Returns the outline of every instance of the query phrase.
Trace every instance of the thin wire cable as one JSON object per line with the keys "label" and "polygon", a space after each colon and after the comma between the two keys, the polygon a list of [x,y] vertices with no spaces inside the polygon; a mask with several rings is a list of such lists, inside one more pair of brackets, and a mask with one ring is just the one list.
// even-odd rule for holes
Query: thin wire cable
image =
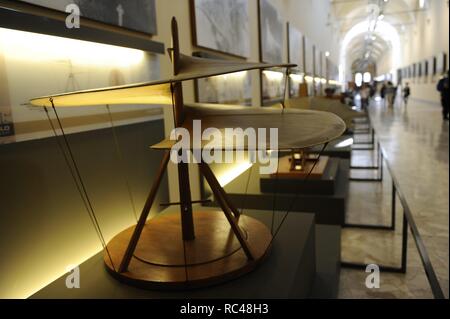
{"label": "thin wire cable", "polygon": [[272,216],[271,225],[271,233],[273,236],[273,232],[275,220],[275,211],[276,203],[278,195],[278,187],[277,187],[279,179],[279,152],[277,152],[277,163],[276,178],[275,183],[276,187],[275,188],[275,192],[273,198]]}
{"label": "thin wire cable", "polygon": [[[293,199],[289,208],[286,213],[272,238],[271,243],[273,242],[286,219],[291,212],[301,191],[297,191],[297,196]],[[329,142],[325,143],[312,167],[305,178],[304,181],[308,180],[312,172],[316,166],[320,159],[323,152],[326,148],[328,145],[328,143]]]}
{"label": "thin wire cable", "polygon": [[135,204],[130,185],[128,175],[126,171],[124,158],[121,149],[113,119],[111,111],[109,105],[105,105],[108,112],[110,122],[115,146],[117,155],[121,166],[122,166],[122,170],[121,170],[126,186],[133,212],[136,222],[138,221],[137,213]]}
{"label": "thin wire cable", "polygon": [[[275,213],[276,203],[278,195],[278,191],[279,173],[278,175],[280,161],[279,160],[280,154],[278,150],[277,153],[277,167],[275,185],[275,192],[273,198],[272,216],[271,227],[271,232],[273,236],[273,232],[275,221]],[[290,93],[286,91],[288,91],[288,86],[289,68],[286,68],[285,73],[285,87],[283,100],[282,105],[282,114],[284,115],[285,106],[286,100],[286,95]]]}
{"label": "thin wire cable", "polygon": [[52,105],[52,108],[55,114],[59,127],[62,133],[62,136],[69,154],[74,170],[76,176],[85,197],[87,205],[88,205],[90,213],[94,222],[94,227],[97,227],[100,235],[100,239],[102,243],[103,247],[107,254],[113,268],[115,270],[111,255],[107,247],[107,245],[102,232],[91,201],[87,192],[86,188],[82,179],[80,171],[78,167],[74,156],[66,135],[52,98],[49,99]]}
{"label": "thin wire cable", "polygon": [[[241,204],[241,208],[240,213],[241,215],[244,214],[244,204],[245,198],[248,192],[249,183],[253,172],[253,166],[255,165],[251,165],[248,176],[245,189],[244,197],[242,197]],[[250,157],[250,154],[249,155]]]}
{"label": "thin wire cable", "polygon": [[[51,127],[56,139],[56,141],[68,167],[77,189],[82,199],[84,205],[89,214],[90,218],[93,224],[95,220],[93,220],[91,215],[83,193],[80,187],[74,172],[73,173],[73,168],[67,155],[62,144],[61,143],[55,127],[54,126],[47,109],[48,108],[44,107],[45,112]],[[94,223],[94,228],[103,246],[103,242],[100,234],[98,230],[95,226],[95,224]]]}
{"label": "thin wire cable", "polygon": [[285,75],[285,87],[283,99],[282,106],[282,114],[284,114],[286,99],[286,95],[291,93],[288,91],[289,85],[288,83],[289,79],[289,72],[290,72],[288,68],[286,68]]}

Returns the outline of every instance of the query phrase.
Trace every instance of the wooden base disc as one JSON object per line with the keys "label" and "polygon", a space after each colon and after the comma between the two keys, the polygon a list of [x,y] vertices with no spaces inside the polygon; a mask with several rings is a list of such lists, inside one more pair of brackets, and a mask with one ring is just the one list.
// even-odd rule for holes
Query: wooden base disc
{"label": "wooden base disc", "polygon": [[261,222],[253,218],[242,215],[238,223],[255,257],[254,261],[248,259],[222,211],[216,210],[194,212],[195,239],[183,242],[181,234],[181,222],[180,213],[164,213],[148,221],[145,226],[127,271],[122,273],[116,271],[121,261],[135,226],[123,231],[114,237],[107,245],[110,256],[105,253],[104,260],[108,271],[115,277],[123,282],[141,287],[153,289],[187,289],[208,286],[233,279],[251,271],[261,262],[268,252],[272,238],[270,230]]}

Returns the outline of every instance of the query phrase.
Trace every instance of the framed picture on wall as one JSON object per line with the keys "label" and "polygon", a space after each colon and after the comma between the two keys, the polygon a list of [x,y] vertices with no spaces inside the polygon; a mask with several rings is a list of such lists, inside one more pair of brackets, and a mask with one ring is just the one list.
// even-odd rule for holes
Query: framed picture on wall
{"label": "framed picture on wall", "polygon": [[286,87],[286,75],[285,70],[281,69],[270,69],[261,71],[261,88],[262,86],[261,99],[264,106],[269,106],[280,102],[284,100]]}
{"label": "framed picture on wall", "polygon": [[322,64],[321,68],[322,72],[321,76],[324,78],[327,78],[327,62],[328,58],[324,56],[326,55],[322,53],[322,57],[321,62],[322,60]]}
{"label": "framed picture on wall", "polygon": [[284,23],[276,8],[267,0],[259,0],[259,23],[260,45],[260,60],[269,63],[283,63]]}
{"label": "framed picture on wall", "polygon": [[446,58],[446,53],[441,53],[437,56],[436,61],[436,74],[439,75],[443,74],[446,70],[447,68],[446,63],[447,56]]}
{"label": "framed picture on wall", "polygon": [[303,82],[304,66],[304,45],[303,36],[301,32],[290,24],[287,22],[288,38],[288,63],[298,64],[296,68],[291,70],[291,73],[289,77],[289,97],[298,97],[300,92],[300,86]]}
{"label": "framed picture on wall", "polygon": [[245,0],[190,0],[192,23],[192,32],[194,45],[198,47],[220,52],[235,56],[247,58],[250,56],[249,1]]}
{"label": "framed picture on wall", "polygon": [[[242,71],[244,72],[239,72],[205,78],[194,80],[195,92],[195,98],[196,102],[205,103],[244,105],[252,105],[252,79],[249,71]],[[193,52],[193,56],[197,57],[214,59],[219,60],[223,58],[218,55],[203,51]]]}
{"label": "framed picture on wall", "polygon": [[196,80],[196,89],[197,101],[201,103],[215,103],[222,104],[245,105],[251,105],[252,101],[252,95],[251,76],[248,71],[243,71],[245,72],[233,73],[223,76],[217,76],[206,78]]}
{"label": "framed picture on wall", "polygon": [[305,74],[307,74],[312,75],[314,70],[314,60],[313,56],[314,50],[314,46],[311,41],[306,37],[304,37],[304,46],[305,62],[305,66],[304,64],[305,70]]}
{"label": "framed picture on wall", "polygon": [[424,60],[422,63],[423,67],[422,65],[423,75],[424,77],[428,77],[429,75],[429,64],[428,60]]}
{"label": "framed picture on wall", "polygon": [[436,72],[436,61],[434,56],[430,58],[428,63],[429,65],[429,74],[432,76],[434,76]]}
{"label": "framed picture on wall", "polygon": [[115,0],[60,0],[56,1],[48,0],[19,0],[19,1],[63,12],[66,12],[66,7],[71,4],[77,5],[80,9],[82,17],[107,24],[124,28],[152,35],[157,34],[155,0],[135,0],[131,1]]}
{"label": "framed picture on wall", "polygon": [[322,53],[315,45],[314,49],[315,55],[314,61],[315,69],[314,76],[322,77]]}
{"label": "framed picture on wall", "polygon": [[303,36],[301,32],[295,27],[288,23],[287,25],[288,35],[288,63],[298,64],[296,70],[301,73],[304,73],[304,45]]}

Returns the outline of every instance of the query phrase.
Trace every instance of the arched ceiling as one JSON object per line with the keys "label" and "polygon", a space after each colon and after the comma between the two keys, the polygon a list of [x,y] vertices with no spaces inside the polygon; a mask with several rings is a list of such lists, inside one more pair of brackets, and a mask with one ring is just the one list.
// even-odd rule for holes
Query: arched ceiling
{"label": "arched ceiling", "polygon": [[376,61],[380,59],[384,53],[390,49],[390,43],[388,42],[380,36],[378,36],[375,34],[370,35],[366,34],[361,34],[353,39],[350,43],[348,47],[347,57],[349,61],[353,61],[361,59],[371,60]]}
{"label": "arched ceiling", "polygon": [[380,11],[384,16],[384,20],[394,26],[397,27],[399,32],[405,27],[414,24],[416,15],[419,12],[423,10],[419,6],[419,0],[390,0],[386,1],[382,0],[331,0],[332,9],[329,23],[335,27],[341,34],[345,34],[354,25],[367,19],[374,7],[378,7]]}
{"label": "arched ceiling", "polygon": [[372,64],[382,58],[383,54],[391,49],[392,43],[388,40],[389,36],[384,35],[377,31],[377,26],[381,21],[385,24],[391,25],[398,34],[402,34],[407,27],[414,24],[418,13],[425,10],[425,8],[420,8],[419,0],[330,0],[331,4],[331,10],[329,18],[329,25],[332,26],[333,31],[339,33],[342,39],[353,28],[357,25],[364,23],[368,24],[367,32],[359,34],[351,40],[346,47],[346,59],[349,66],[364,68],[364,65]]}

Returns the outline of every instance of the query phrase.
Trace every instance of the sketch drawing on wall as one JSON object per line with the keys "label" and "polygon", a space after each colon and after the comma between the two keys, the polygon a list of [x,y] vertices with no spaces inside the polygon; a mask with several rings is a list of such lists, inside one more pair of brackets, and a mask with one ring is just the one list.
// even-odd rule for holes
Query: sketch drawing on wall
{"label": "sketch drawing on wall", "polygon": [[98,0],[94,1],[88,0],[60,0],[56,1],[46,0],[20,0],[20,1],[29,3],[56,10],[65,12],[68,4],[75,4],[79,6],[81,12],[81,16],[89,19],[108,24],[118,26],[132,30],[155,35],[157,31],[156,19],[155,0],[135,0],[131,1],[113,0]]}
{"label": "sketch drawing on wall", "polygon": [[248,71],[241,72],[201,79],[197,79],[197,86],[198,102],[205,103],[234,104],[241,105],[251,105],[252,100],[251,77]]}
{"label": "sketch drawing on wall", "polygon": [[281,63],[283,60],[283,24],[282,19],[274,6],[272,6],[268,0],[260,0],[260,31],[261,53],[261,60],[265,62],[276,63]]}
{"label": "sketch drawing on wall", "polygon": [[250,53],[250,40],[249,25],[248,4],[248,0],[224,0],[220,1],[210,0],[191,0],[191,9],[195,18],[193,28],[194,32],[193,37],[195,45],[206,48],[242,57],[249,57]]}

